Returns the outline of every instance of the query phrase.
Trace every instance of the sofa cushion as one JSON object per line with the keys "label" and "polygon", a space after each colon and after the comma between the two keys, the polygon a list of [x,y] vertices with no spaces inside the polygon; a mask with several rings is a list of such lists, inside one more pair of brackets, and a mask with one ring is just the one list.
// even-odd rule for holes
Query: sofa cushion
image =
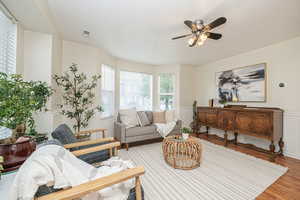
{"label": "sofa cushion", "polygon": [[166,111],[162,111],[158,112],[153,112],[153,123],[166,123],[165,112]]}
{"label": "sofa cushion", "polygon": [[60,124],[51,134],[53,138],[59,140],[63,145],[77,142],[77,140],[76,138],[69,127],[65,124]]}
{"label": "sofa cushion", "polygon": [[151,125],[153,122],[153,112],[151,111],[145,111],[145,112],[150,123]]}
{"label": "sofa cushion", "polygon": [[131,137],[141,135],[150,134],[154,134],[152,133],[156,132],[156,126],[154,125],[148,125],[150,126],[138,127],[134,127],[126,129],[126,137]]}
{"label": "sofa cushion", "polygon": [[138,124],[137,113],[135,109],[125,109],[123,110],[119,110],[120,118],[121,122],[128,128],[137,126]]}
{"label": "sofa cushion", "polygon": [[150,122],[145,112],[143,111],[138,111],[137,113],[139,121],[140,126],[143,127],[151,124],[150,123]]}

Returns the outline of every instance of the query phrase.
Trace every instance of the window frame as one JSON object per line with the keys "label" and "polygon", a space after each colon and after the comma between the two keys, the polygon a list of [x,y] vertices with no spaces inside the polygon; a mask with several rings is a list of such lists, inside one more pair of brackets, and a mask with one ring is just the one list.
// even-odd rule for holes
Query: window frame
{"label": "window frame", "polygon": [[[158,107],[161,111],[160,97],[163,95],[168,95],[173,96],[174,101],[173,102],[173,106],[172,110],[176,110],[177,104],[177,98],[176,93],[177,95],[176,84],[176,74],[171,72],[162,72],[158,74],[158,85],[157,83],[158,87],[157,97],[158,103]],[[163,75],[164,74],[169,74],[173,76],[173,82],[172,80],[173,87],[173,91],[172,93],[168,92],[169,93],[165,92],[161,92],[160,88],[161,84],[160,79],[161,75]]]}
{"label": "window frame", "polygon": [[154,106],[154,92],[153,88],[154,88],[153,86],[155,78],[154,80],[154,76],[155,77],[153,73],[146,72],[140,71],[138,71],[123,69],[122,68],[118,70],[118,77],[119,75],[118,84],[119,89],[118,94],[118,98],[119,96],[118,103],[119,101],[118,108],[119,110],[125,108],[121,108],[121,73],[124,72],[140,74],[143,74],[151,76],[150,90],[151,90],[150,92],[151,106],[150,110],[153,110]]}
{"label": "window frame", "polygon": [[[104,115],[105,112],[102,112],[101,115],[101,119],[106,119],[113,118],[115,116],[115,112],[116,108],[115,109],[116,95],[116,69],[112,66],[108,64],[101,64],[101,79],[100,94],[101,96],[100,101],[103,106],[103,96],[104,92],[112,92],[112,100],[113,98],[112,105],[112,112],[107,115]],[[102,81],[104,76],[103,72],[103,68],[105,67],[110,68],[113,72],[113,90],[111,90],[103,89],[103,86]]]}

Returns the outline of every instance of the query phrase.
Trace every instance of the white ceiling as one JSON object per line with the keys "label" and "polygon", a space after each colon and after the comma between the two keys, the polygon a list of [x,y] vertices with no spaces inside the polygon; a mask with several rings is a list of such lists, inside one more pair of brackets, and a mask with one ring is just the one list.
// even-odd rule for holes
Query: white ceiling
{"label": "white ceiling", "polygon": [[[64,39],[88,43],[103,48],[114,56],[134,61],[152,64],[193,64],[197,65],[231,56],[292,38],[300,35],[300,0],[294,0],[214,0],[48,0],[52,20]],[[224,34],[220,41],[208,40],[203,46],[191,48],[187,46],[187,39],[171,40],[174,36],[189,33],[189,29],[183,24],[184,20],[204,19],[208,23],[221,16],[227,17],[227,23],[213,31]],[[27,15],[33,15],[27,10],[21,14],[13,8],[21,22],[24,17],[27,27],[35,29],[39,22],[31,25]],[[88,30],[92,34],[88,40],[81,35],[83,30]],[[4,0],[8,2],[21,2],[16,0]],[[38,0],[24,0],[24,2],[32,2]]]}

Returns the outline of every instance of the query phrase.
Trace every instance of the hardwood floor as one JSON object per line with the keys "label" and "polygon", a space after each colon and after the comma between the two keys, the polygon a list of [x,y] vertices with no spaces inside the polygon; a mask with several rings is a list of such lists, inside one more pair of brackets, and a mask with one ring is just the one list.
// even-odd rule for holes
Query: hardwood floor
{"label": "hardwood floor", "polygon": [[[257,200],[300,200],[300,160],[295,159],[288,157],[277,157],[274,163],[276,163],[289,168],[288,172],[281,177],[264,192],[258,196]],[[241,146],[236,145],[230,142],[227,147],[231,149],[251,155],[265,160],[269,160],[269,155],[264,153],[260,152]],[[211,142],[216,144],[223,145],[225,141],[211,134],[208,139],[205,134],[200,134],[200,138]]]}

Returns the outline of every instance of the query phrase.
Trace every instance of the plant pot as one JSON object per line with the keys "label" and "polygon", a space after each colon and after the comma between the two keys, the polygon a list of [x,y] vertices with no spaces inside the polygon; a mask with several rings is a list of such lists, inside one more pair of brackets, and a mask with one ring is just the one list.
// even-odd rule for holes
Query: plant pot
{"label": "plant pot", "polygon": [[47,140],[48,140],[48,138],[47,134],[37,134],[37,135],[33,137],[33,140],[38,144],[40,144]]}
{"label": "plant pot", "polygon": [[183,140],[187,140],[189,137],[189,133],[182,133],[182,136]]}
{"label": "plant pot", "polygon": [[20,167],[36,148],[36,143],[29,137],[28,136],[29,140],[18,143],[10,144],[0,144],[0,155],[3,156],[4,160],[3,166],[4,168],[4,172],[12,171],[17,169]]}

